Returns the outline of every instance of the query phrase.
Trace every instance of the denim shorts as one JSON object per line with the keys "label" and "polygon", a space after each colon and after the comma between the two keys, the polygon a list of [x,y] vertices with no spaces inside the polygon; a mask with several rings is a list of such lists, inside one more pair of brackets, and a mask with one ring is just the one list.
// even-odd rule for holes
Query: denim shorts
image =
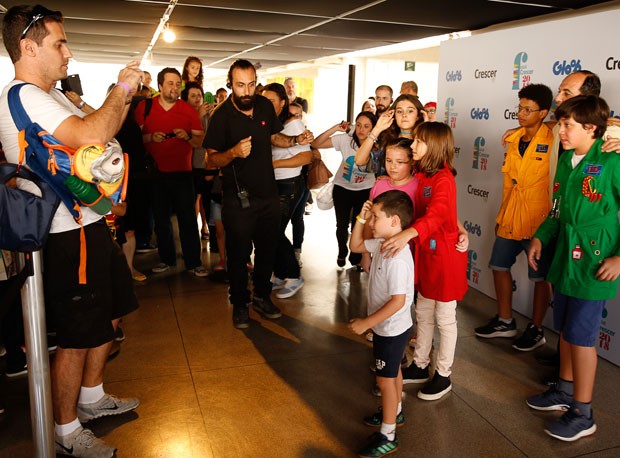
{"label": "denim shorts", "polygon": [[375,359],[376,369],[376,374],[378,377],[391,378],[397,378],[401,363],[410,332],[410,328],[406,331],[399,336],[381,336],[373,332],[373,354]]}
{"label": "denim shorts", "polygon": [[[523,251],[525,254],[527,263],[527,255],[531,241],[530,239],[514,240],[496,236],[492,251],[491,259],[489,263],[489,268],[496,271],[510,271],[510,268],[515,264],[517,256]],[[548,272],[551,260],[550,254],[553,250],[550,246],[543,248],[539,262],[537,272],[528,265],[528,278],[535,282],[545,280]]]}
{"label": "denim shorts", "polygon": [[588,300],[575,298],[556,292],[554,296],[553,313],[554,311],[554,328],[558,331],[562,333],[565,341],[573,345],[587,347],[593,347],[599,335],[603,311],[606,301],[604,300]]}
{"label": "denim shorts", "polygon": [[215,221],[220,221],[222,220],[221,216],[222,204],[211,200],[210,205],[210,217],[208,223],[208,224],[212,226],[215,225]]}

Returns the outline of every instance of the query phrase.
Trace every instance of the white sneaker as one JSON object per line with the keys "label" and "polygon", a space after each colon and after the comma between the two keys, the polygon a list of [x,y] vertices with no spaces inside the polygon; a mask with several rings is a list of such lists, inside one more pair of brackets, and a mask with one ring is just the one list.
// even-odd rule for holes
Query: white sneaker
{"label": "white sneaker", "polygon": [[90,458],[110,458],[114,456],[116,448],[107,444],[95,436],[91,430],[80,427],[73,432],[65,436],[60,436],[56,435],[55,442],[56,453],[75,457]]}
{"label": "white sneaker", "polygon": [[286,281],[285,279],[281,279],[277,277],[274,276],[272,279],[272,290],[278,290],[284,287]]}
{"label": "white sneaker", "polygon": [[303,277],[300,276],[299,278],[287,279],[283,287],[276,292],[276,297],[282,299],[291,297],[297,293],[301,289],[305,283]]}
{"label": "white sneaker", "polygon": [[162,273],[168,271],[170,268],[170,266],[164,263],[158,263],[157,265],[152,268],[152,272],[155,273]]}
{"label": "white sneaker", "polygon": [[191,273],[197,277],[204,277],[208,276],[208,271],[205,267],[201,266],[192,269],[188,269],[188,272]]}

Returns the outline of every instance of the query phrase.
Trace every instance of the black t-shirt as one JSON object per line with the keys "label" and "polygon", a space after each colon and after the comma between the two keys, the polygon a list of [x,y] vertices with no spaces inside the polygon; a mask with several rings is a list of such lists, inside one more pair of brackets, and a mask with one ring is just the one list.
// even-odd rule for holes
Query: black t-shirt
{"label": "black t-shirt", "polygon": [[252,136],[252,147],[251,152],[247,158],[236,158],[229,164],[222,168],[224,199],[237,195],[237,187],[235,183],[235,173],[237,182],[241,188],[247,190],[251,197],[270,197],[277,196],[277,188],[272,161],[271,142],[271,135],[279,132],[284,128],[276,115],[272,103],[262,96],[257,94],[252,116],[247,116],[236,109],[232,102],[230,97],[213,112],[203,144],[205,148],[214,149],[219,152],[223,152],[233,147],[242,139]]}
{"label": "black t-shirt", "polygon": [[131,176],[138,172],[144,172],[146,169],[146,150],[142,138],[142,132],[134,117],[134,111],[137,104],[145,97],[133,97],[131,103],[130,110],[121,128],[115,137],[120,144],[124,152],[128,154],[129,158],[129,174]]}

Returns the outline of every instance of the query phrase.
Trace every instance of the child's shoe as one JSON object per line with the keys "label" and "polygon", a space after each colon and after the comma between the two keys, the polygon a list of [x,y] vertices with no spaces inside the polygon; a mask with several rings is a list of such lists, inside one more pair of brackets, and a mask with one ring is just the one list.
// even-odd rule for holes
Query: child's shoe
{"label": "child's shoe", "polygon": [[403,384],[421,383],[425,383],[430,379],[428,366],[424,368],[420,368],[413,362],[409,367],[402,369],[403,379]]}
{"label": "child's shoe", "polygon": [[530,408],[541,411],[567,411],[572,403],[573,397],[561,391],[554,385],[543,393],[530,397],[525,401]]}
{"label": "child's shoe", "polygon": [[577,409],[572,407],[567,411],[557,420],[547,425],[545,432],[555,438],[564,441],[572,442],[595,433],[597,428],[592,415],[588,418]]}
{"label": "child's shoe", "polygon": [[[383,421],[382,409],[383,408],[379,407],[378,411],[371,415],[364,417],[363,421],[367,426],[380,427]],[[399,427],[403,426],[405,423],[405,419],[404,414],[401,409],[401,412],[397,415],[396,420],[396,426]]]}
{"label": "child's shoe", "polygon": [[423,400],[431,401],[432,400],[438,400],[450,391],[452,387],[450,377],[446,377],[442,376],[436,370],[433,377],[434,378],[417,393],[417,397]]}
{"label": "child's shoe", "polygon": [[391,441],[384,435],[378,432],[375,432],[370,436],[368,444],[359,452],[358,456],[365,458],[373,458],[382,457],[392,453],[398,450],[398,441],[395,435],[393,442]]}

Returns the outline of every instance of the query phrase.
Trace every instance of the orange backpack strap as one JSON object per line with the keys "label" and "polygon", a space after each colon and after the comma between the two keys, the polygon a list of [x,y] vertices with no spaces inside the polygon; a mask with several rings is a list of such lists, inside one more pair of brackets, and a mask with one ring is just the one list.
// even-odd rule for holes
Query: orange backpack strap
{"label": "orange backpack strap", "polygon": [[79,217],[74,219],[80,226],[80,255],[78,275],[79,275],[79,285],[87,285],[87,249],[85,232],[84,227],[82,223],[82,216],[80,208],[77,203],[73,208],[79,212]]}

